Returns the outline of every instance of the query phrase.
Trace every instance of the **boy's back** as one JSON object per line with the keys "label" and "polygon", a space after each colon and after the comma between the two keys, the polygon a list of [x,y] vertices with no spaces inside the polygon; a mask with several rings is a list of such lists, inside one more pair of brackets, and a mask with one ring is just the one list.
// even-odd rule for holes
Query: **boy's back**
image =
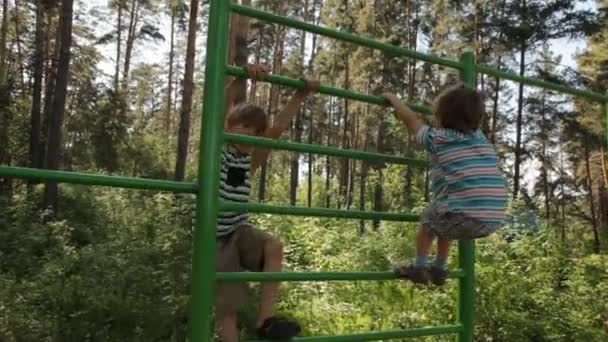
{"label": "boy's back", "polygon": [[436,208],[444,211],[461,213],[484,222],[501,222],[504,218],[505,194],[505,182],[497,167],[497,156],[494,148],[480,130],[469,133],[463,133],[447,128],[433,128],[424,125],[417,134],[417,138],[431,154],[433,159],[432,180],[432,191]]}

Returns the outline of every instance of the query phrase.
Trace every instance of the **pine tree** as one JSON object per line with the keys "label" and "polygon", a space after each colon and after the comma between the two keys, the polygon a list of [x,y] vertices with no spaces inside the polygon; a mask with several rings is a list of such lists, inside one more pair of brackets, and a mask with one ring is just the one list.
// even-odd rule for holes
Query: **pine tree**
{"label": "pine tree", "polygon": [[[574,10],[575,1],[569,0],[540,1],[534,0],[513,0],[506,3],[506,12],[503,18],[498,18],[495,22],[496,27],[501,31],[504,45],[518,52],[519,56],[518,70],[520,76],[524,76],[526,72],[526,57],[529,50],[537,48],[540,43],[553,39],[569,36],[574,37],[583,33],[588,33],[597,29],[597,25],[593,22],[593,14],[589,11]],[[513,197],[517,198],[520,188],[521,166],[525,152],[522,147],[522,141],[524,122],[524,85],[519,83],[518,104],[516,118],[516,133],[514,151],[515,156],[513,178]]]}
{"label": "pine tree", "polygon": [[[70,58],[71,60],[70,50],[72,43],[72,28],[73,0],[63,0],[61,6],[61,22],[58,30],[61,36],[59,52],[59,58],[57,70],[57,78],[54,91],[52,110],[53,114],[49,123],[49,131],[47,159],[47,168],[54,170],[59,169],[60,164],[62,141],[62,137],[61,133],[63,122],[69,75]],[[57,183],[53,182],[47,182],[44,195],[44,208],[49,208],[55,213],[57,212],[58,200],[58,194]]]}

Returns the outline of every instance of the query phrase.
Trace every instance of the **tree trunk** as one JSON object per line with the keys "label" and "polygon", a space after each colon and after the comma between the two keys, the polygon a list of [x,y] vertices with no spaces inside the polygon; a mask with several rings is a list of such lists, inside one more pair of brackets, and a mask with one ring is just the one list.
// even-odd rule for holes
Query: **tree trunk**
{"label": "tree trunk", "polygon": [[167,88],[167,102],[165,116],[165,133],[166,141],[169,142],[171,131],[171,121],[172,107],[173,79],[174,52],[175,45],[174,43],[175,33],[175,27],[176,11],[174,5],[171,5],[171,17],[170,40],[169,67]]}
{"label": "tree trunk", "polygon": [[[347,187],[347,196],[346,209],[349,210],[353,204],[354,198],[355,176],[357,169],[355,160],[349,159],[349,175]],[[353,150],[358,148],[358,133],[360,121],[360,116],[353,116],[351,124],[350,141],[350,146]]]}
{"label": "tree trunk", "polygon": [[[500,89],[500,78],[497,77],[495,80],[495,89],[493,99],[492,123],[490,131],[490,140],[492,144],[496,144],[496,138],[498,122],[498,105]],[[498,68],[500,68],[501,62],[501,57],[499,57],[498,62]]]}
{"label": "tree trunk", "polygon": [[598,193],[599,203],[599,215],[598,219],[600,228],[608,238],[608,194],[604,185],[605,184],[600,182],[600,185],[598,190],[599,194]]}
{"label": "tree trunk", "polygon": [[[518,102],[516,124],[515,160],[514,163],[514,177],[513,199],[517,199],[519,193],[520,183],[520,170],[522,154],[521,147],[523,116],[523,106],[524,84],[519,82]],[[527,45],[524,37],[520,42],[520,66],[519,75],[523,77],[525,73],[525,56]],[[526,13],[527,7],[526,0],[523,0],[521,8],[522,22],[526,24]]]}
{"label": "tree trunk", "polygon": [[[344,205],[344,207],[348,207],[349,199],[350,195],[348,186],[350,174],[350,160],[342,157],[340,167],[340,200]],[[349,117],[349,99],[344,98],[342,121],[342,140],[341,144],[343,149],[350,149],[349,124],[350,126]],[[344,58],[345,75],[344,80],[344,89],[349,89],[350,85],[349,64],[349,55],[345,53]]]}
{"label": "tree trunk", "polygon": [[199,0],[191,0],[188,31],[187,46],[183,86],[182,105],[180,115],[180,119],[178,135],[178,140],[177,157],[174,177],[176,181],[182,181],[185,176],[185,170],[188,152],[188,146],[191,121],[192,101],[194,85],[193,79],[194,75],[194,67],[196,47],[197,23]]}
{"label": "tree trunk", "polygon": [[[69,79],[70,51],[72,40],[72,24],[73,4],[74,0],[63,0],[62,4],[60,25],[58,28],[61,37],[60,44],[60,49],[55,89],[55,94],[53,99],[51,120],[49,122],[49,135],[47,161],[47,167],[52,170],[58,170],[60,163],[62,122],[65,109],[68,81]],[[57,211],[57,183],[53,182],[47,182],[44,195],[44,208],[50,208],[56,215]]]}
{"label": "tree trunk", "polygon": [[[566,194],[565,193],[565,175],[564,156],[563,145],[562,140],[563,132],[560,128],[559,137],[559,144],[558,148],[560,168],[559,173],[560,171],[560,190],[561,194],[560,203],[558,204],[561,208],[561,220],[560,224],[561,228],[561,234],[562,242],[566,241],[565,240],[565,202],[566,204],[565,198]],[[558,216],[560,213],[560,211],[558,207],[557,214]]]}
{"label": "tree trunk", "polygon": [[[377,164],[378,179],[375,185],[374,196],[374,211],[383,211],[383,170],[384,166],[381,164]],[[378,152],[384,152],[384,147],[385,139],[384,139],[386,132],[387,124],[384,119],[380,119],[376,144]],[[379,227],[380,221],[375,219],[373,222],[373,226],[376,231]]]}
{"label": "tree trunk", "polygon": [[[299,173],[299,153],[294,152],[291,157],[290,166],[290,204],[295,205],[297,201],[297,193]],[[296,142],[301,142],[303,129],[302,125],[301,114],[301,109],[296,115],[296,116],[293,128],[293,135],[292,140]]]}
{"label": "tree trunk", "polygon": [[35,34],[33,60],[33,80],[32,103],[30,126],[30,137],[29,146],[30,166],[33,168],[41,168],[40,147],[41,113],[42,87],[44,63],[45,41],[45,27],[44,23],[45,7],[39,2],[36,6],[36,15]]}
{"label": "tree trunk", "polygon": [[21,30],[22,24],[20,20],[20,0],[14,0],[15,12],[14,20],[15,28],[15,37],[17,49],[17,62],[19,70],[19,74],[21,90],[21,97],[25,98],[27,95],[25,76],[25,68],[23,63],[24,59],[23,57],[22,42]]}
{"label": "tree trunk", "polygon": [[[307,199],[307,203],[308,207],[312,207],[313,181],[313,172],[314,156],[312,153],[308,153],[308,176]],[[314,71],[314,63],[317,52],[317,34],[313,34],[312,42],[311,55],[309,62],[308,69],[308,74],[312,75]],[[314,131],[314,114],[312,110],[309,115],[309,130],[308,143],[311,144],[313,143]],[[314,1],[312,11],[315,24],[319,25],[320,16],[316,17],[316,13],[317,1]]]}
{"label": "tree trunk", "polygon": [[549,177],[547,167],[548,163],[547,148],[547,141],[548,135],[546,127],[545,96],[544,93],[541,100],[541,126],[540,124],[541,132],[540,136],[541,142],[541,155],[542,171],[541,175],[543,184],[543,189],[545,204],[545,218],[548,222],[551,216],[550,205]]}
{"label": "tree trunk", "polygon": [[44,169],[46,166],[46,151],[48,139],[48,133],[55,87],[57,68],[56,68],[59,57],[60,47],[61,31],[59,28],[59,18],[57,18],[55,25],[55,42],[52,50],[51,48],[52,38],[53,16],[47,14],[48,20],[48,27],[45,48],[45,56],[48,56],[48,61],[46,64],[45,77],[44,104],[42,121],[40,151],[40,159],[39,163]]}
{"label": "tree trunk", "polygon": [[602,175],[603,177],[604,183],[604,187],[608,189],[608,156],[606,152],[606,148],[607,148],[603,143],[600,148],[601,154],[600,158],[601,162]]}
{"label": "tree trunk", "polygon": [[[331,194],[330,190],[331,181],[330,183],[331,177],[331,164],[330,157],[326,155],[325,162],[325,189],[326,199],[325,204],[326,208],[329,208],[331,203]],[[334,99],[330,97],[328,119],[326,135],[326,145],[331,146],[332,127],[334,118],[333,117]]]}
{"label": "tree trunk", "polygon": [[120,74],[120,64],[121,56],[122,34],[122,23],[123,5],[122,1],[118,1],[117,24],[117,43],[115,68],[114,83],[114,89],[117,94],[119,90]]}
{"label": "tree trunk", "polygon": [[[413,174],[412,170],[412,166],[408,164],[405,168],[404,183],[403,200],[404,208],[407,208],[411,206],[413,202],[412,196]],[[408,90],[408,98],[414,98],[414,89],[411,77],[411,70],[409,70],[411,63],[408,63],[408,74],[408,78],[410,78]],[[405,154],[411,155],[411,150],[413,147],[413,142],[412,135],[408,134],[405,146]]]}
{"label": "tree trunk", "polygon": [[[361,166],[360,177],[359,200],[359,211],[365,211],[366,200],[367,180],[369,172],[370,163],[362,159]],[[363,141],[363,149],[365,152],[368,148],[369,139],[368,137],[367,130],[365,130]],[[371,107],[370,103],[365,103],[365,118],[370,118]],[[365,220],[360,220],[359,225],[359,232],[361,235],[365,233]],[[371,81],[368,81],[367,85],[366,90],[369,93],[371,85],[370,86]]]}
{"label": "tree trunk", "polygon": [[[517,115],[516,122],[516,130],[515,155],[513,183],[513,198],[515,199],[518,197],[520,185],[520,170],[522,155],[521,147],[523,116],[523,106],[524,86],[521,82],[519,86]],[[525,42],[521,42],[520,49],[520,76],[524,76],[525,72],[525,56],[526,46]]]}
{"label": "tree trunk", "polygon": [[137,27],[139,22],[140,8],[140,0],[133,0],[132,5],[130,11],[130,15],[129,28],[127,37],[125,53],[125,57],[123,69],[122,89],[125,94],[128,92],[130,69],[132,55],[137,32]]}
{"label": "tree trunk", "polygon": [[[290,204],[295,205],[297,201],[297,192],[299,180],[299,163],[300,153],[292,153],[290,172]],[[296,114],[293,127],[293,141],[300,143],[302,139],[303,127],[302,116],[305,111],[306,105],[305,101],[300,109]],[[306,43],[306,31],[302,31],[300,38],[300,49],[301,63],[304,63]],[[304,20],[308,20],[308,9],[309,1],[305,0],[304,5]]]}
{"label": "tree trunk", "polygon": [[591,215],[592,229],[593,227],[594,242],[593,247],[594,253],[600,253],[600,244],[598,228],[597,219],[595,211],[595,207],[593,189],[593,184],[591,176],[590,161],[589,138],[590,137],[586,136],[584,138],[585,168],[586,172],[586,178],[588,189],[588,194],[589,204]]}
{"label": "tree trunk", "polygon": [[175,77],[173,85],[174,92],[173,95],[172,112],[175,113],[178,111],[178,102],[180,91],[180,84],[181,84],[179,76],[181,72],[179,60],[179,58],[174,58],[174,75]]}
{"label": "tree trunk", "polygon": [[[12,99],[10,86],[7,81],[8,69],[6,40],[8,28],[8,0],[3,0],[2,26],[0,28],[0,165],[10,165],[9,127],[12,120],[10,109],[11,97]],[[7,178],[0,178],[0,210],[4,211],[12,196],[11,192],[11,180]]]}
{"label": "tree trunk", "polygon": [[[366,160],[362,161],[360,176],[359,202],[359,211],[365,211],[366,198],[365,197],[367,184],[367,180],[369,169],[369,164]],[[365,232],[365,220],[360,220],[359,225],[359,232],[362,236]],[[367,141],[363,144],[367,145]]]}
{"label": "tree trunk", "polygon": [[[378,177],[375,185],[374,192],[374,211],[379,212],[383,211],[383,169],[378,169]],[[373,223],[373,227],[376,232],[380,228],[380,220],[374,218]]]}
{"label": "tree trunk", "polygon": [[[312,153],[308,153],[308,171],[307,180],[308,184],[307,191],[307,206],[310,207],[312,206],[313,182],[313,169],[314,157]],[[313,143],[313,132],[314,118],[313,111],[311,111],[309,117],[309,128],[308,143],[311,144]]]}
{"label": "tree trunk", "polygon": [[4,85],[7,83],[8,71],[8,62],[7,58],[8,50],[7,43],[8,21],[9,12],[8,7],[8,0],[3,0],[3,6],[2,23],[0,29],[0,85]]}
{"label": "tree trunk", "polygon": [[[9,132],[12,120],[11,104],[12,100],[11,88],[11,84],[7,83],[0,84],[0,165],[10,165],[12,157],[11,154],[9,140]],[[12,182],[10,178],[0,178],[0,212],[4,212],[4,208],[9,204],[12,198]]]}

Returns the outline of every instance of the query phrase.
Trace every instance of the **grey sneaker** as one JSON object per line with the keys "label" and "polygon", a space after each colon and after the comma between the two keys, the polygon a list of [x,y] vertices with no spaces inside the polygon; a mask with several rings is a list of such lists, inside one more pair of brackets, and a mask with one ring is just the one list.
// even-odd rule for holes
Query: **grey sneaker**
{"label": "grey sneaker", "polygon": [[408,279],[414,283],[419,284],[426,284],[429,282],[430,278],[429,270],[425,267],[416,267],[413,265],[407,265],[401,266],[396,267],[394,271],[397,277],[402,278]]}
{"label": "grey sneaker", "polygon": [[428,270],[428,275],[429,273],[430,280],[434,285],[438,286],[442,286],[445,284],[448,274],[447,270],[435,266],[431,266]]}

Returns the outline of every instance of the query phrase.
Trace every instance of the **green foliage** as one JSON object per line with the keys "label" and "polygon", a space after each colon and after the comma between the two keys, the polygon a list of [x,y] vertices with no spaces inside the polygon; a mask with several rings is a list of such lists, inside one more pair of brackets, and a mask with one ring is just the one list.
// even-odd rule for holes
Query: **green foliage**
{"label": "green foliage", "polygon": [[[57,222],[42,225],[37,210],[26,196],[17,196],[9,211],[11,223],[0,230],[0,240],[9,242],[0,247],[0,338],[4,341],[41,340],[79,341],[183,341],[187,322],[191,239],[188,202],[172,195],[124,190],[62,186],[63,213]],[[479,242],[477,256],[477,335],[480,341],[543,341],[552,339],[568,341],[603,341],[606,336],[602,329],[602,322],[608,319],[608,258],[604,255],[581,256],[572,253],[574,245],[564,242],[547,226],[536,234],[519,235],[504,231]],[[452,279],[444,288],[419,288],[401,281],[285,283],[282,287],[278,311],[294,316],[302,322],[305,335],[337,334],[441,324],[455,321],[457,287]],[[286,247],[285,269],[293,271],[387,271],[394,263],[406,261],[414,255],[415,224],[383,223],[378,230],[360,235],[358,222],[327,219],[282,217],[257,214],[252,221],[283,239]],[[255,302],[243,312],[244,327],[251,326],[255,320]],[[450,337],[435,337],[420,340],[435,341],[450,341]],[[456,247],[449,263],[455,268]],[[502,235],[517,236],[508,242]]]}
{"label": "green foliage", "polygon": [[99,189],[85,191],[81,188],[63,187],[62,203],[68,208],[61,220],[46,225],[40,224],[25,198],[15,202],[13,209],[13,224],[2,230],[2,240],[11,242],[2,246],[1,276],[2,290],[0,338],[4,341],[43,340],[78,341],[90,340],[111,341],[136,341],[167,340],[185,334],[186,309],[189,296],[190,230],[174,227],[188,227],[186,219],[175,214],[182,210],[174,206],[174,196]]}

